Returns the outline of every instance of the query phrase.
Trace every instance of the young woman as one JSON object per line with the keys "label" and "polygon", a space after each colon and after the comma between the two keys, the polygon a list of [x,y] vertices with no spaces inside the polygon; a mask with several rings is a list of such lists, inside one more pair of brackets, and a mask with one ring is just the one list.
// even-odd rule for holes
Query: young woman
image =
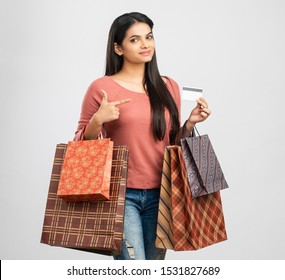
{"label": "young woman", "polygon": [[113,22],[109,34],[107,51],[105,76],[94,81],[88,89],[82,104],[82,109],[75,140],[79,139],[81,132],[85,128],[84,139],[96,139],[101,130],[104,135],[112,139],[116,145],[127,145],[129,149],[128,172],[124,227],[124,235],[121,255],[114,257],[116,259],[165,259],[165,250],[156,248],[155,244],[159,197],[164,150],[165,146],[177,143],[179,139],[190,135],[195,124],[205,120],[211,114],[206,102],[202,97],[197,101],[197,105],[192,111],[188,119],[182,127],[180,127],[180,96],[178,84],[169,77],[164,77],[160,75],[157,65],[153,32],[153,23],[146,15],[139,13],[128,13],[120,16]]}

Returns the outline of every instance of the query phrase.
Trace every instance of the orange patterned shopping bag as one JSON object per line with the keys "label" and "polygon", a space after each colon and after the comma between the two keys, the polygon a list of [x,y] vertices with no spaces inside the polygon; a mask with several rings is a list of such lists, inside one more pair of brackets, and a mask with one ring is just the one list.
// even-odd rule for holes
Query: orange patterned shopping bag
{"label": "orange patterned shopping bag", "polygon": [[72,141],[68,142],[66,153],[61,173],[57,194],[61,198],[66,201],[85,201],[108,200],[109,198],[112,161],[113,147],[113,143],[108,137],[107,139],[103,139],[79,141]]}

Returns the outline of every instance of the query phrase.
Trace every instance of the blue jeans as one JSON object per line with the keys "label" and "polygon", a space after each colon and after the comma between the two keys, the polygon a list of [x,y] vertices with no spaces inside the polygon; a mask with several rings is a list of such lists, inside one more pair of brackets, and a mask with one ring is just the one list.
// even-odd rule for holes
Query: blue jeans
{"label": "blue jeans", "polygon": [[122,246],[122,250],[120,255],[114,257],[115,260],[162,260],[165,258],[166,250],[157,248],[155,247],[156,231],[160,190],[156,189],[145,190],[139,189],[127,189],[126,196],[123,239]]}

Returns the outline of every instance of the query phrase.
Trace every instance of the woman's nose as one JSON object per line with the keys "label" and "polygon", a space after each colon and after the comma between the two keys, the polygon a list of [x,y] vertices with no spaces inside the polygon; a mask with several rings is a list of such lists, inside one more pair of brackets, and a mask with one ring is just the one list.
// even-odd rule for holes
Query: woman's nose
{"label": "woman's nose", "polygon": [[149,46],[149,44],[147,40],[143,39],[141,41],[141,48],[148,48]]}

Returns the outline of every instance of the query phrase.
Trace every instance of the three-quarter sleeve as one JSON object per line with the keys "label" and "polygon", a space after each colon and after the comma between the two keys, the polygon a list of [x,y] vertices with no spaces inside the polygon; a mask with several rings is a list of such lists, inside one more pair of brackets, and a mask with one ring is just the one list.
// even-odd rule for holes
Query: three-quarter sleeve
{"label": "three-quarter sleeve", "polygon": [[81,109],[80,118],[78,122],[77,130],[76,130],[74,138],[74,141],[80,140],[82,137],[83,132],[93,116],[95,112],[96,113],[100,106],[101,100],[100,95],[101,97],[101,91],[97,87],[95,82],[93,82],[88,88],[83,100]]}

